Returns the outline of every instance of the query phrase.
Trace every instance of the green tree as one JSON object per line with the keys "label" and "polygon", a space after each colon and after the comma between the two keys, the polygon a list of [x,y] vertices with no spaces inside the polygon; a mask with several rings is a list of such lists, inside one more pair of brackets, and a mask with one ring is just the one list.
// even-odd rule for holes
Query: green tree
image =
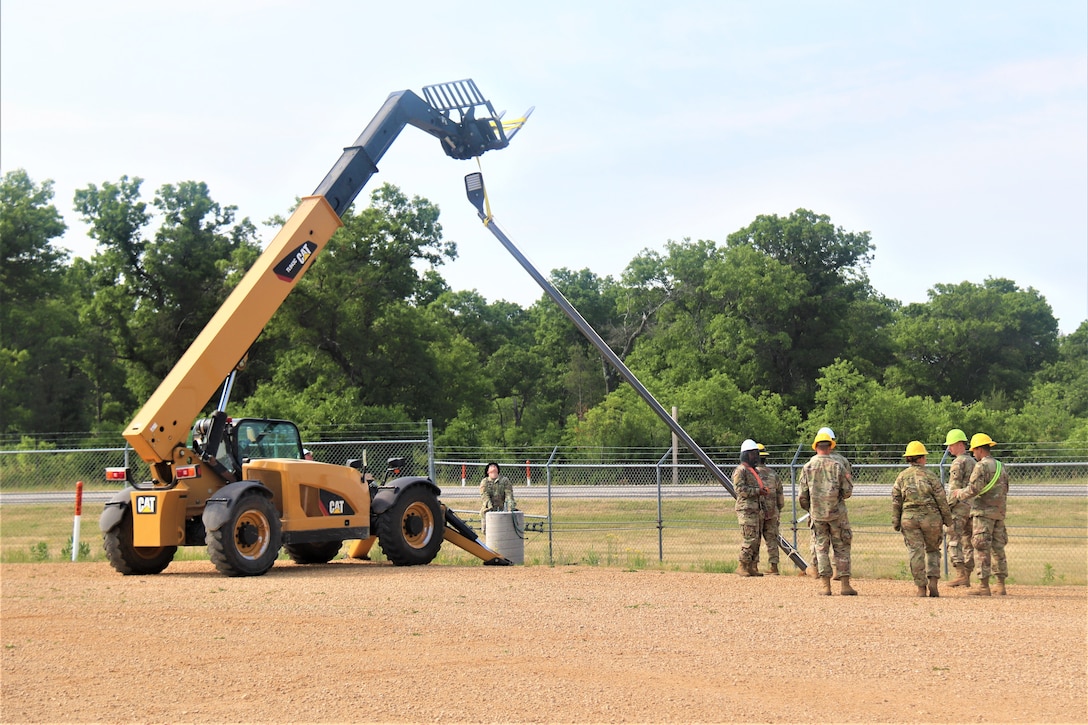
{"label": "green tree", "polygon": [[66,274],[67,251],[54,243],[67,229],[52,201],[54,194],[51,179],[37,185],[23,169],[7,172],[0,181],[0,431],[28,433],[88,430],[89,424],[86,402],[88,383],[79,365],[81,343],[77,301]]}
{"label": "green tree", "polygon": [[[431,418],[441,423],[455,416],[465,401],[479,394],[479,382],[452,376],[468,352],[462,335],[443,325],[434,313],[432,295],[443,286],[422,267],[434,267],[456,257],[456,245],[442,240],[438,208],[424,198],[409,198],[393,185],[385,184],[372,192],[368,208],[347,210],[342,219],[343,224],[274,317],[262,343],[257,379],[274,379],[273,390],[265,383],[262,398],[277,399],[318,386],[309,397],[356,398],[361,406],[402,411],[412,419]],[[281,367],[283,352],[291,350],[291,365],[286,373],[268,370]]]}
{"label": "green tree", "polygon": [[908,393],[939,397],[945,394],[964,402],[984,400],[1016,402],[1022,400],[1035,374],[1058,357],[1058,326],[1049,305],[1039,292],[1031,288],[1022,290],[1009,279],[989,278],[982,285],[966,282],[957,285],[939,284],[930,290],[928,302],[908,305],[901,312],[893,327],[897,361],[887,372],[887,381]]}
{"label": "green tree", "polygon": [[206,184],[192,181],[162,185],[152,203],[163,218],[153,237],[143,235],[154,216],[140,197],[141,179],[124,177],[116,184],[91,185],[75,193],[76,209],[90,226],[90,235],[97,241],[97,250],[91,261],[91,279],[95,294],[87,315],[89,323],[109,333],[116,356],[128,365],[128,386],[137,400],[145,400],[199,333],[258,254],[254,226],[246,219],[235,222],[236,206],[222,207],[211,199]]}
{"label": "green tree", "polygon": [[[818,371],[839,356],[858,358],[877,370],[890,361],[887,326],[891,321],[894,304],[886,302],[872,290],[865,270],[871,260],[874,247],[869,232],[849,232],[833,225],[829,217],[799,208],[787,218],[762,214],[749,226],[728,236],[726,246],[730,251],[746,245],[793,269],[804,281],[795,288],[793,301],[788,309],[779,309],[769,322],[767,330],[793,342],[787,351],[781,343],[773,345],[777,357],[769,373],[771,389],[783,395],[788,402],[807,410],[812,403]],[[866,320],[864,328],[857,324],[858,318]]]}

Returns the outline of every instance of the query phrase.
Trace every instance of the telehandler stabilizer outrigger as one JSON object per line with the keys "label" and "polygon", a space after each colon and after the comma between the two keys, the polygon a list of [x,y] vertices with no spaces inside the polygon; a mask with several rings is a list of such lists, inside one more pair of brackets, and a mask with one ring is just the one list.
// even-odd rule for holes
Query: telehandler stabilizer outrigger
{"label": "telehandler stabilizer outrigger", "polygon": [[[126,468],[108,469],[107,478],[128,483],[105,507],[100,522],[109,563],[122,574],[156,574],[168,567],[179,546],[206,546],[216,569],[229,576],[261,575],[271,569],[282,547],[298,563],[327,563],[348,540],[359,540],[351,549],[368,549],[375,539],[388,559],[399,566],[430,563],[445,539],[492,565],[511,562],[485,546],[465,523],[439,501],[440,489],[427,477],[400,476],[378,483],[368,480],[362,464],[344,466],[305,460],[298,429],[291,421],[227,417],[226,408],[236,373],[244,367],[248,349],[342,223],[341,218],[378,167],[377,163],[406,125],[414,126],[437,138],[447,156],[464,161],[507,146],[532,109],[519,119],[504,122],[470,79],[424,87],[425,100],[407,90],[392,94],[353,145],[347,148],[311,196],[304,197],[291,217],[128,426],[123,436],[149,467],[151,480],[137,483]],[[197,419],[221,383],[223,387],[217,409],[208,417]]]}

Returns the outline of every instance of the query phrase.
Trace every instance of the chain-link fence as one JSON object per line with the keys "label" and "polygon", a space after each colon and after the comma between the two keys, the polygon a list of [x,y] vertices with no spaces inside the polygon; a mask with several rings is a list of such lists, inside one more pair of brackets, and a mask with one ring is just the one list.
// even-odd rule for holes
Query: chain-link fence
{"label": "chain-link fence", "polygon": [[[346,435],[340,439],[307,442],[317,460],[340,464],[365,457],[369,471],[381,479],[387,458],[409,458],[408,474],[432,476],[443,492],[442,499],[478,530],[479,486],[487,460],[498,460],[515,487],[518,508],[526,513],[524,557],[527,564],[581,564],[633,567],[657,566],[689,570],[732,571],[741,543],[732,499],[715,478],[689,455],[665,452],[565,449],[523,451],[513,457],[478,451],[446,452],[436,461],[428,427],[388,432],[386,436],[368,430],[366,440]],[[116,488],[103,479],[104,468],[131,464],[138,477],[143,463],[125,447],[76,450],[0,451],[0,562],[67,557],[70,552],[76,480],[85,482],[84,517],[91,521],[81,528],[80,549],[82,558],[102,558],[97,520],[102,504]],[[1008,445],[1009,455],[998,455],[1008,466],[1011,481],[1008,513],[1010,580],[1021,583],[1088,584],[1088,451],[1035,443]],[[854,462],[855,492],[848,504],[854,535],[852,551],[854,576],[910,578],[903,539],[891,526],[890,489],[903,465],[900,446],[841,448]],[[801,448],[771,447],[772,466],[784,484],[787,499],[780,531],[810,561],[810,534],[796,500],[795,477],[812,452]],[[446,545],[441,561],[472,563],[477,561]],[[736,452],[707,450],[730,473]],[[940,460],[931,468],[944,479],[948,461]],[[783,573],[794,568],[782,555]]]}
{"label": "chain-link fence", "polygon": [[[526,563],[612,565],[638,568],[649,565],[705,571],[731,571],[736,567],[741,541],[732,498],[705,468],[686,456],[667,453],[654,462],[634,460],[639,454],[619,463],[566,463],[570,453],[556,449],[532,463],[532,459],[502,461],[503,473],[514,482],[518,508],[526,513],[525,556]],[[1020,455],[1003,457],[1010,475],[1008,514],[1010,581],[1022,583],[1088,584],[1088,451],[1045,444],[1010,444]],[[891,485],[904,467],[900,447],[884,446],[854,450],[854,478],[854,496],[847,502],[853,531],[852,566],[855,576],[911,579],[903,536],[891,526]],[[800,448],[772,450],[773,467],[785,486],[786,503],[781,522],[781,535],[795,545],[804,559],[811,562],[811,534],[797,500],[796,476],[813,452]],[[483,463],[466,459],[436,462],[438,481],[448,504],[478,522],[478,485],[483,475]],[[931,469],[945,481],[948,461],[943,457]],[[735,459],[735,453],[707,452],[715,460]],[[797,571],[784,555],[779,556],[782,572]],[[769,552],[763,547],[760,559],[766,564]],[[576,457],[594,458],[582,450]],[[950,566],[945,550],[945,571]]]}

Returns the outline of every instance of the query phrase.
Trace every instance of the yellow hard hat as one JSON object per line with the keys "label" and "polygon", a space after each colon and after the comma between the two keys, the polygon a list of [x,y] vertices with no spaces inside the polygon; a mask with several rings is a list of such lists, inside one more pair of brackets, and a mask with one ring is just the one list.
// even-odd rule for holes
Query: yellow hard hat
{"label": "yellow hard hat", "polygon": [[908,443],[903,457],[909,457],[924,456],[928,454],[928,453],[924,445],[919,441],[915,440]]}
{"label": "yellow hard hat", "polygon": [[986,433],[977,433],[972,436],[969,446],[972,450],[978,447],[985,446],[992,446],[996,444]]}
{"label": "yellow hard hat", "polygon": [[957,442],[963,442],[965,443],[969,440],[963,430],[959,429],[953,429],[948,431],[944,445],[949,446]]}
{"label": "yellow hard hat", "polygon": [[821,442],[829,442],[832,450],[837,446],[832,436],[825,432],[820,431],[815,437],[812,446],[812,450],[817,450],[817,444]]}

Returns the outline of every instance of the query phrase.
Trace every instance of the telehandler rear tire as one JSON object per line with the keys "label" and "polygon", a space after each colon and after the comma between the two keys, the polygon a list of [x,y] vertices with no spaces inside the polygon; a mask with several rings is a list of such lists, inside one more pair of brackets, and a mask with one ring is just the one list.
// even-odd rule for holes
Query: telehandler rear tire
{"label": "telehandler rear tire", "polygon": [[325,564],[332,560],[339,552],[342,546],[342,541],[289,544],[283,547],[294,563],[303,565],[312,564]]}
{"label": "telehandler rear tire", "polygon": [[226,522],[219,529],[207,531],[206,542],[211,561],[222,574],[229,576],[259,576],[267,572],[273,565],[278,556],[282,541],[281,524],[276,510],[271,500],[259,491],[251,490],[240,497],[233,505]]}
{"label": "telehandler rear tire", "polygon": [[426,565],[435,559],[442,544],[444,525],[440,505],[436,495],[424,485],[416,485],[402,492],[393,505],[379,517],[376,526],[379,545],[384,555],[396,566]]}
{"label": "telehandler rear tire", "polygon": [[133,545],[133,517],[131,508],[126,507],[120,524],[104,534],[103,544],[108,560],[114,569],[124,575],[149,575],[161,573],[172,562],[177,550],[177,546],[161,547],[137,547]]}

